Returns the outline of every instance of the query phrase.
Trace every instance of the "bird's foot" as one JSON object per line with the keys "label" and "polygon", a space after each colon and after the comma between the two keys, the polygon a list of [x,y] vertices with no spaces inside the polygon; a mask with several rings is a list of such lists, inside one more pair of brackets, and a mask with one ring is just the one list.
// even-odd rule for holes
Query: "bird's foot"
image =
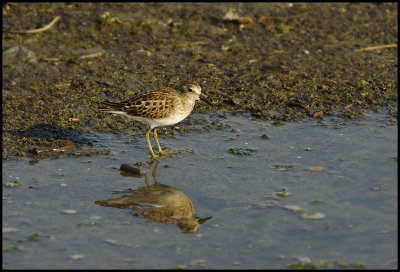
{"label": "bird's foot", "polygon": [[169,156],[175,154],[179,154],[182,152],[167,152],[168,149],[163,150],[161,149],[160,149],[157,155],[160,157],[163,156]]}

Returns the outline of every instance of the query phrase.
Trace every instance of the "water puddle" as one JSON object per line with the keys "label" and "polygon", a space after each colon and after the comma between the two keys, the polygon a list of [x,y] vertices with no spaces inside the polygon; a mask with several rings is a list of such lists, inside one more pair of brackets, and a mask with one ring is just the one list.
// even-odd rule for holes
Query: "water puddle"
{"label": "water puddle", "polygon": [[[108,134],[95,134],[98,145],[110,149],[110,155],[77,158],[47,159],[32,165],[25,161],[3,162],[3,267],[7,269],[46,268],[126,269],[135,268],[266,268],[279,269],[304,265],[320,265],[319,267],[339,267],[397,268],[397,124],[389,126],[384,114],[368,114],[367,120],[349,122],[321,121],[309,121],[279,124],[271,122],[254,121],[244,117],[230,116],[220,120],[221,126],[216,130],[178,134],[173,137],[159,136],[161,146],[183,153],[148,165],[149,156],[144,135]],[[119,169],[123,163],[137,172],[129,174]],[[194,118],[209,118],[205,114]]]}

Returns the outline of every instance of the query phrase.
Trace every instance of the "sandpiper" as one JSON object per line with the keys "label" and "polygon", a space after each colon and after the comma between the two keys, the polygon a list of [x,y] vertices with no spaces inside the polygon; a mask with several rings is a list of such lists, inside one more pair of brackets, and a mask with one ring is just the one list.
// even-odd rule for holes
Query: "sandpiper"
{"label": "sandpiper", "polygon": [[[146,139],[152,159],[158,160],[163,155],[170,153],[179,153],[177,152],[166,152],[166,150],[162,150],[158,141],[156,127],[173,125],[185,119],[193,110],[196,100],[200,99],[212,106],[211,102],[209,101],[201,95],[201,89],[199,85],[195,83],[187,83],[183,85],[183,90],[176,90],[169,87],[163,88],[145,93],[136,95],[128,100],[120,102],[116,102],[104,101],[99,103],[102,105],[99,110],[110,113],[120,114],[146,124],[150,127],[146,134]],[[154,128],[153,136],[158,149],[158,154],[155,156],[149,138],[150,132]]]}

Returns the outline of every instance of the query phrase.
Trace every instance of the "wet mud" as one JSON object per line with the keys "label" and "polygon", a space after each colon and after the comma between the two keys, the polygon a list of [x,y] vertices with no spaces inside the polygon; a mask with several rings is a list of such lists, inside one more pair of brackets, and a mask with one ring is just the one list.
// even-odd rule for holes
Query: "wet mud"
{"label": "wet mud", "polygon": [[[90,156],[107,150],[93,150],[91,132],[145,132],[145,125],[97,111],[98,102],[107,99],[114,101],[128,98],[136,93],[165,86],[178,87],[189,80],[201,85],[205,94],[214,104],[214,108],[201,102],[196,105],[195,112],[246,113],[257,119],[294,121],[306,118],[317,119],[333,116],[349,119],[363,118],[365,110],[384,110],[397,119],[398,58],[397,54],[398,32],[398,3],[153,3],[7,3],[3,5],[2,62],[3,83],[2,88],[3,160],[29,156],[35,161],[39,156]],[[180,125],[180,133],[188,132],[193,123],[201,125],[202,121],[189,118]],[[169,127],[162,131],[172,133],[177,129]]]}

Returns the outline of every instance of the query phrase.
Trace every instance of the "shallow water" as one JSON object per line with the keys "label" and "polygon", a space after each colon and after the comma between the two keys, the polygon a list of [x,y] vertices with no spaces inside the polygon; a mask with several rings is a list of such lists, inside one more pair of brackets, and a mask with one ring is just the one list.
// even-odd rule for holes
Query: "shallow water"
{"label": "shallow water", "polygon": [[[188,215],[195,227],[186,229],[177,218],[147,218],[145,213],[153,209],[157,210],[162,204],[146,203],[140,192],[146,191],[145,196],[158,190],[160,186],[146,187],[146,178],[124,175],[118,170],[121,164],[131,164],[149,159],[144,135],[106,134],[95,134],[99,146],[109,148],[112,155],[76,158],[46,159],[32,165],[25,161],[3,162],[3,268],[10,269],[43,268],[238,268],[286,268],[295,263],[314,264],[326,262],[327,267],[340,268],[346,266],[362,265],[368,268],[397,268],[397,198],[397,125],[385,125],[389,122],[383,114],[368,114],[366,120],[347,122],[331,120],[322,122],[306,121],[274,126],[271,122],[253,121],[248,118],[231,116],[218,120],[224,125],[218,130],[188,133],[173,137],[159,136],[161,145],[184,153],[160,160],[155,173],[157,182],[166,186],[174,203],[178,201],[176,196],[190,199],[196,216]],[[148,184],[155,184],[150,170],[147,176]],[[15,180],[21,187],[10,187]],[[144,165],[139,168],[146,173],[148,166]],[[213,118],[195,114],[195,118]],[[133,201],[124,206],[120,201]]]}

